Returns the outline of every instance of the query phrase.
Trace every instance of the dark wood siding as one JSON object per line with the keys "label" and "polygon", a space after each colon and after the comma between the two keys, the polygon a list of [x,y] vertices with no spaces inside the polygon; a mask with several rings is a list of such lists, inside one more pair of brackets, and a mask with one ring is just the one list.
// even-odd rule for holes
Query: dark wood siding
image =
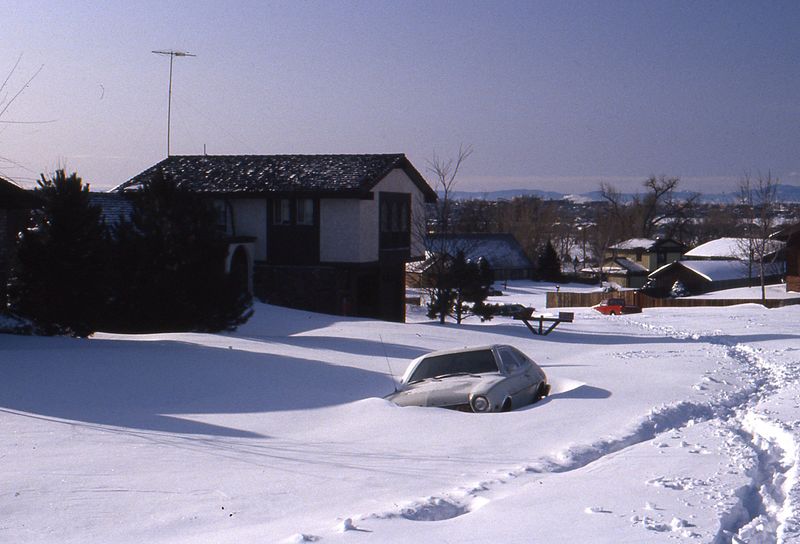
{"label": "dark wood siding", "polygon": [[[268,264],[291,265],[314,265],[319,264],[320,247],[319,212],[319,199],[313,199],[313,224],[298,224],[297,202],[304,199],[292,197],[284,199],[277,198],[268,200],[267,205],[268,222],[267,233],[267,260]],[[290,216],[286,222],[277,222],[276,209],[280,208],[281,200],[289,202],[288,208]]]}

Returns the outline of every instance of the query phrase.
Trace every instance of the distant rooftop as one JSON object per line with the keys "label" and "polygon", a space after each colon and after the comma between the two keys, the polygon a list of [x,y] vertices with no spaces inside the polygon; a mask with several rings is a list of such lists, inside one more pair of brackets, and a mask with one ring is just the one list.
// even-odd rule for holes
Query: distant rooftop
{"label": "distant rooftop", "polygon": [[[461,250],[467,259],[475,261],[481,258],[485,258],[491,268],[514,269],[526,270],[532,268],[532,264],[513,235],[509,234],[491,234],[478,233],[474,234],[462,234],[448,235],[445,240],[435,235],[430,238],[431,246],[427,249],[432,250],[443,249],[452,256],[456,255]],[[440,248],[438,244],[443,240],[446,247]]]}
{"label": "distant rooftop", "polygon": [[123,220],[129,220],[133,210],[133,206],[130,200],[124,194],[118,193],[112,193],[90,192],[89,195],[90,204],[101,208],[101,220],[105,222],[108,226],[116,225]]}
{"label": "distant rooftop", "polygon": [[656,240],[649,239],[643,238],[635,238],[626,240],[610,247],[610,249],[627,250],[633,250],[638,249],[649,250],[656,244]]}
{"label": "distant rooftop", "polygon": [[[691,259],[738,259],[742,257],[747,247],[747,239],[743,238],[723,237],[700,245],[685,253],[684,257]],[[768,240],[770,252],[778,251],[783,247],[784,243],[776,240]]]}
{"label": "distant rooftop", "polygon": [[[685,260],[676,262],[711,281],[722,281],[740,279],[746,279],[749,275],[749,269],[747,261],[735,260]],[[765,276],[773,276],[782,274],[784,270],[783,262],[779,263],[767,263],[764,270]],[[758,276],[757,265],[754,265],[753,275]]]}

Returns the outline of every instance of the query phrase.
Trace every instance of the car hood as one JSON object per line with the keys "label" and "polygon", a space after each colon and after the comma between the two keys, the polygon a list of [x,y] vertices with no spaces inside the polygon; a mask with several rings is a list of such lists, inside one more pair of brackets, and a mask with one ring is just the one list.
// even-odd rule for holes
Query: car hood
{"label": "car hood", "polygon": [[502,376],[491,374],[484,374],[480,375],[456,376],[438,379],[430,379],[404,386],[401,390],[385,397],[389,400],[401,406],[451,406],[467,404],[471,393],[483,393],[500,380]]}

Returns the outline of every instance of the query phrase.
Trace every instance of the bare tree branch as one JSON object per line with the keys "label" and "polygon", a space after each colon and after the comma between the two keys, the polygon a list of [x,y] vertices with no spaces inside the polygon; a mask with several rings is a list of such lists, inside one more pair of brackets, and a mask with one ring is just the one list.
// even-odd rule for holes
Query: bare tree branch
{"label": "bare tree branch", "polygon": [[745,173],[739,184],[739,203],[745,213],[745,238],[739,240],[739,253],[748,263],[749,275],[752,279],[752,266],[757,263],[760,282],[762,303],[766,300],[765,272],[765,266],[770,255],[775,256],[775,242],[770,238],[777,228],[777,193],[780,182],[777,178],[772,178],[770,170],[765,176],[759,175],[754,182],[749,173]]}

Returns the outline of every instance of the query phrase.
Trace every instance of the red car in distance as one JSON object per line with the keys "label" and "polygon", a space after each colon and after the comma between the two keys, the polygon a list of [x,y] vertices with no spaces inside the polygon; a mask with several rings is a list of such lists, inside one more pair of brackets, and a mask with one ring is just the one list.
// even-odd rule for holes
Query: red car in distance
{"label": "red car in distance", "polygon": [[600,301],[601,302],[591,307],[604,315],[618,315],[636,313],[641,313],[642,311],[641,307],[632,305],[626,305],[624,298],[611,298]]}

